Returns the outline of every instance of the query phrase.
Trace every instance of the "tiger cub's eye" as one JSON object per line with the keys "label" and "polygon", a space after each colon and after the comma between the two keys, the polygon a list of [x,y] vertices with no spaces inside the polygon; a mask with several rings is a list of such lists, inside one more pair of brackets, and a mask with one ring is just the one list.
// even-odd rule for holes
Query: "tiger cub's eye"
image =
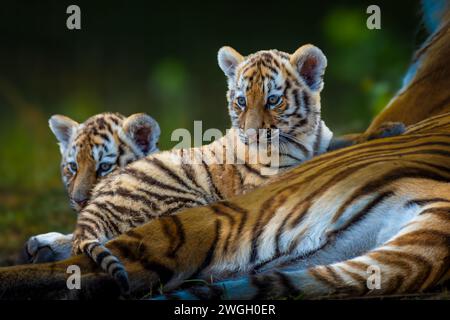
{"label": "tiger cub's eye", "polygon": [[241,97],[243,96],[239,97],[238,97],[236,101],[238,105],[242,108],[245,108],[246,106],[246,101],[245,97]]}
{"label": "tiger cub's eye", "polygon": [[77,164],[75,162],[72,162],[68,163],[69,170],[73,173],[76,173],[77,169]]}
{"label": "tiger cub's eye", "polygon": [[112,164],[108,163],[101,163],[99,167],[99,171],[104,173],[105,172],[109,171],[112,167]]}
{"label": "tiger cub's eye", "polygon": [[282,101],[282,97],[277,95],[270,95],[267,100],[267,106],[270,110],[271,109],[279,105]]}

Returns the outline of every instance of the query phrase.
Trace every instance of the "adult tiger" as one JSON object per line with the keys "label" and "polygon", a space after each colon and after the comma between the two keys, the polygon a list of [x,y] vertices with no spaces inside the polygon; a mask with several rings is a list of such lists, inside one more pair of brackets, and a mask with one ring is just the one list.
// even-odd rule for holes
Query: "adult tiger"
{"label": "adult tiger", "polygon": [[[402,135],[368,142],[319,156],[281,175],[278,180],[241,196],[207,206],[188,209],[176,215],[153,220],[122,235],[106,244],[107,248],[123,262],[129,275],[130,291],[133,296],[140,297],[163,285],[164,291],[174,289],[186,279],[214,279],[215,285],[196,287],[168,295],[169,298],[255,298],[287,296],[302,294],[307,297],[334,294],[358,295],[415,292],[428,289],[448,278],[450,250],[450,114],[445,114],[419,123]],[[62,261],[51,263],[0,268],[0,290],[2,298],[70,298],[117,297],[120,291],[113,278],[106,274],[84,254]],[[69,290],[66,285],[67,276],[66,269],[73,264],[81,268],[81,290]],[[380,270],[380,288],[369,289],[366,284],[369,266],[378,266]],[[227,281],[215,282],[225,278],[233,278]]]}
{"label": "adult tiger", "polygon": [[[64,115],[53,115],[49,120],[49,126],[57,139],[61,154],[61,175],[64,186],[67,191],[71,207],[78,212],[87,204],[94,186],[107,175],[138,159],[159,151],[157,146],[160,134],[160,128],[157,122],[150,116],[142,113],[136,114],[126,117],[118,113],[101,113],[91,117],[81,124]],[[63,252],[70,252],[67,240],[73,236],[54,232],[31,237],[26,244],[20,258],[20,262],[34,262],[45,261],[51,258],[57,260],[67,257]],[[52,251],[37,251],[43,247],[51,247]]]}

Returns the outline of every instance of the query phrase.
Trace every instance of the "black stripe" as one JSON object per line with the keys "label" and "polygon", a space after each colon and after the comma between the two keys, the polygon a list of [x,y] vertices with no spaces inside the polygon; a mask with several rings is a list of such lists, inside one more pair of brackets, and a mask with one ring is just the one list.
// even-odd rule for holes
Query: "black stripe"
{"label": "black stripe", "polygon": [[252,298],[252,300],[265,300],[273,298],[276,298],[272,296],[272,295],[274,287],[274,278],[269,275],[265,274],[262,274],[258,275],[253,275],[249,277],[249,279],[251,283],[251,285],[255,287],[257,292]]}
{"label": "black stripe", "polygon": [[195,196],[196,196],[196,193],[191,192],[189,189],[185,190],[163,183],[160,181],[155,179],[144,172],[130,167],[125,167],[124,172],[132,177],[145,183],[149,185],[156,186],[165,189],[184,194],[191,194]]}
{"label": "black stripe", "polygon": [[108,196],[115,197],[119,196],[126,199],[130,199],[136,202],[139,202],[145,205],[146,207],[151,209],[155,211],[159,211],[160,209],[158,205],[146,197],[135,193],[136,190],[129,190],[125,188],[121,187],[118,187],[111,190],[98,192],[95,197]]}
{"label": "black stripe", "polygon": [[[101,234],[103,229],[100,225],[99,222],[101,221],[97,221],[89,218],[88,217],[80,216],[79,220],[77,223],[77,229],[80,227],[81,230],[89,232],[92,236],[97,237],[99,233]],[[95,228],[99,230],[97,232]]]}
{"label": "black stripe", "polygon": [[102,245],[98,242],[92,242],[88,244],[85,248],[84,252],[90,256],[92,256],[92,254],[95,249],[96,248],[101,246]]}
{"label": "black stripe", "polygon": [[299,149],[307,156],[309,153],[308,149],[302,144],[297,141],[293,138],[287,135],[283,135],[282,131],[281,133],[280,131],[280,138],[285,139],[283,140],[288,140],[288,143],[294,145],[294,147],[298,148]]}
{"label": "black stripe", "polygon": [[[421,215],[431,213],[433,214],[438,213],[442,213],[448,211],[450,214],[450,207],[444,207],[438,206],[440,207],[434,207],[426,209],[422,211],[421,211],[419,215]],[[448,216],[449,218],[450,216],[450,215]]]}
{"label": "black stripe", "polygon": [[[387,199],[394,196],[396,194],[391,191],[387,191],[380,194],[366,205],[362,210],[355,214],[349,219],[347,219],[344,225],[337,229],[332,231],[329,235],[335,235],[344,231],[360,221],[376,207],[382,203]],[[343,214],[349,206],[342,206],[337,212]],[[333,219],[334,221],[338,221],[334,216]]]}
{"label": "black stripe", "polygon": [[210,188],[212,188],[212,192],[213,196],[214,194],[220,199],[224,199],[224,198],[220,191],[215,184],[211,173],[208,166],[202,158],[202,164],[204,169],[207,174]]}
{"label": "black stripe", "polygon": [[207,286],[195,286],[186,290],[195,297],[200,300],[218,300],[222,298],[223,298],[223,288],[219,285],[211,285]]}
{"label": "black stripe", "polygon": [[108,256],[111,256],[112,254],[106,251],[103,251],[99,253],[95,258],[95,262],[100,266],[103,260],[104,259]]}
{"label": "black stripe", "polygon": [[102,221],[103,225],[108,228],[109,233],[108,237],[111,237],[120,234],[120,233],[115,225],[115,224],[112,223],[111,219],[109,219],[106,217],[105,217],[100,213],[90,209],[88,208],[83,210],[83,213],[88,213],[94,216],[100,221]]}
{"label": "black stripe", "polygon": [[113,241],[108,244],[110,248],[118,252],[117,255],[128,260],[133,261],[137,261],[142,259],[146,255],[147,249],[146,245],[140,240],[127,240],[125,241]]}
{"label": "black stripe", "polygon": [[236,234],[236,236],[238,236],[242,234],[242,231],[246,222],[247,222],[248,216],[248,210],[245,209],[233,203],[226,201],[222,201],[221,204],[240,214],[241,218]]}
{"label": "black stripe", "polygon": [[308,114],[310,111],[310,98],[306,92],[304,90],[302,96],[303,103],[304,109],[305,107],[305,114]]}
{"label": "black stripe", "polygon": [[145,189],[139,188],[135,191],[141,192],[156,199],[161,201],[166,204],[170,204],[174,202],[189,202],[194,203],[199,206],[205,205],[205,202],[202,202],[198,200],[178,195],[175,196],[169,195],[162,193],[158,193],[147,190]]}
{"label": "black stripe", "polygon": [[450,200],[442,198],[429,198],[425,199],[423,198],[421,199],[413,199],[406,202],[404,206],[405,209],[409,208],[416,205],[421,206],[422,206],[437,202],[446,202],[446,203],[450,202]]}
{"label": "black stripe", "polygon": [[108,273],[111,274],[112,274],[111,270],[110,269],[111,266],[118,263],[116,260],[112,259],[107,263],[105,268]]}
{"label": "black stripe", "polygon": [[280,296],[284,296],[297,297],[301,295],[301,291],[295,287],[288,275],[284,274],[284,273],[279,271],[275,271],[274,273],[279,279],[280,284],[283,286],[283,293],[280,293]]}
{"label": "black stripe", "polygon": [[227,254],[230,241],[231,241],[232,233],[234,229],[233,227],[236,223],[234,217],[230,214],[220,209],[220,203],[213,205],[209,208],[213,210],[215,214],[226,217],[228,219],[230,226],[229,231],[224,242],[223,249],[224,254]]}
{"label": "black stripe", "polygon": [[169,216],[181,210],[194,207],[196,206],[195,202],[183,202],[183,203],[176,205],[178,206],[172,207],[160,213],[160,216]]}
{"label": "black stripe", "polygon": [[140,262],[143,267],[144,268],[149,271],[157,274],[162,284],[165,284],[171,280],[174,274],[174,271],[161,263],[154,261],[141,260]]}
{"label": "black stripe", "polygon": [[[422,177],[426,179],[435,179],[439,181],[447,181],[450,179],[438,174],[421,169],[415,168],[406,168],[402,170],[398,169],[392,170],[381,178],[370,183],[361,188],[360,195],[355,192],[355,196],[347,200],[347,203],[342,206],[346,206],[358,197],[362,195],[374,192],[388,183],[405,177],[419,178]],[[345,178],[370,165],[372,163],[364,163],[353,166],[351,166],[333,176],[318,189],[308,195],[304,202],[309,202],[319,194],[320,194]],[[320,172],[306,177],[307,179],[312,180],[321,175],[322,172],[328,168],[324,168]],[[379,156],[375,155],[372,164],[378,159],[385,159],[386,155],[381,155]],[[285,188],[287,189],[292,188],[302,183],[298,183],[295,185],[291,185]],[[341,161],[333,162],[333,167],[338,166]],[[351,163],[350,159],[343,163]],[[305,210],[309,208],[309,204]],[[364,187],[368,190],[363,190]],[[301,171],[296,173],[300,174]],[[357,159],[353,160],[357,162]],[[284,190],[280,190],[281,193]]]}
{"label": "black stripe", "polygon": [[193,274],[190,278],[195,278],[204,270],[209,266],[213,259],[214,254],[218,243],[219,241],[221,229],[222,228],[220,220],[216,220],[215,236],[208,251],[207,252],[205,257],[202,263]]}
{"label": "black stripe", "polygon": [[245,171],[247,171],[258,176],[262,178],[264,178],[266,177],[262,176],[260,172],[256,169],[251,166],[251,165],[246,162],[242,163],[244,164],[239,164],[239,166],[241,166],[247,170]]}
{"label": "black stripe", "polygon": [[135,229],[132,229],[128,231],[124,234],[129,237],[137,240],[141,240],[143,239],[143,235],[142,235],[134,230]]}
{"label": "black stripe", "polygon": [[[165,255],[170,258],[175,258],[178,251],[182,246],[185,242],[185,234],[184,229],[179,218],[175,216],[171,216],[166,219],[161,219],[160,222],[162,226],[163,231],[165,235],[169,240],[169,245],[167,251]],[[170,228],[171,222],[175,227],[175,233]]]}
{"label": "black stripe", "polygon": [[201,187],[196,178],[193,172],[194,170],[190,164],[182,163],[182,167],[181,168],[183,169],[184,173],[186,176],[196,187],[204,192],[206,191]]}
{"label": "black stripe", "polygon": [[322,141],[322,121],[319,121],[319,126],[317,132],[316,130],[315,139],[316,139],[314,143],[314,149],[313,156],[318,155],[320,146]]}
{"label": "black stripe", "polygon": [[[291,154],[287,153],[280,153],[280,156],[286,157],[298,162],[302,162],[305,160],[300,158],[299,158]],[[289,164],[291,165],[287,165],[289,166],[293,166],[293,164]]]}
{"label": "black stripe", "polygon": [[209,208],[214,211],[214,213],[221,216],[225,216],[228,220],[230,222],[230,226],[234,226],[235,225],[235,221],[234,217],[230,214],[224,211],[220,208],[221,202],[219,202],[215,204],[212,204]]}
{"label": "black stripe", "polygon": [[380,178],[372,181],[364,185],[355,191],[351,197],[347,199],[338,212],[342,211],[354,201],[359,198],[368,194],[375,192],[380,189],[391,183],[403,178],[418,178],[432,180],[442,182],[449,182],[450,178],[426,169],[418,168],[395,168],[384,175]]}
{"label": "black stripe", "polygon": [[[111,227],[113,228],[116,235],[121,234],[121,232],[118,228],[116,222],[122,222],[122,217],[119,215],[118,215],[108,208],[105,203],[97,201],[95,201],[90,204],[97,206],[100,210],[103,210],[110,214],[109,220],[110,222]],[[111,217],[115,219],[117,221],[112,221]]]}
{"label": "black stripe", "polygon": [[[155,157],[151,158],[145,158],[145,161],[156,166],[157,167],[167,175],[184,187],[189,190],[193,190],[192,186],[189,185],[179,176],[170,168],[166,166],[163,162]],[[194,190],[197,191],[199,190]]]}
{"label": "black stripe", "polygon": [[[264,203],[260,206],[257,220],[253,227],[251,234],[252,234],[251,248],[250,259],[250,263],[252,263],[256,260],[258,253],[258,240],[262,233],[265,226],[263,223],[265,223],[265,218],[268,213],[273,215],[273,206],[277,203],[277,199],[281,193],[277,193],[276,195],[264,201]],[[282,204],[277,204],[280,205]]]}
{"label": "black stripe", "polygon": [[178,237],[178,243],[176,247],[174,248],[173,253],[175,255],[181,247],[185,244],[186,240],[186,236],[183,225],[180,220],[179,217],[175,216],[171,216],[172,221],[176,227],[176,233]]}

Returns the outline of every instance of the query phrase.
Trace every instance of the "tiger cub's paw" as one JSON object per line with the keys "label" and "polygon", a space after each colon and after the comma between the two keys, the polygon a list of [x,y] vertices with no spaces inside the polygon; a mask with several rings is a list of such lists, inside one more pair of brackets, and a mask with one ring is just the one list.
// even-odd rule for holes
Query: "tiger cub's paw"
{"label": "tiger cub's paw", "polygon": [[72,242],[72,234],[66,235],[55,232],[51,232],[49,233],[32,236],[25,244],[20,254],[17,262],[20,264],[39,263],[63,260],[69,258],[71,254]]}

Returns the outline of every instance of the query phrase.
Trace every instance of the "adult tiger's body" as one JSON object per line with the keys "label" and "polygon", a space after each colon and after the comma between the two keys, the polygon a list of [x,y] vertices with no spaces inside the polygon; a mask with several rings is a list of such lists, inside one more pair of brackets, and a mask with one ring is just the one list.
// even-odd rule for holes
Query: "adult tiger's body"
{"label": "adult tiger's body", "polygon": [[[197,287],[170,294],[169,298],[244,298],[275,297],[302,294],[309,297],[332,294],[348,294],[353,295],[416,292],[430,288],[448,277],[450,254],[450,113],[420,122],[402,135],[365,143],[319,156],[279,176],[276,181],[241,196],[207,206],[185,210],[174,216],[162,217],[130,231],[107,243],[106,247],[124,263],[129,275],[131,294],[140,296],[163,284],[166,290],[174,289],[186,279],[192,278],[218,281],[224,278],[234,278],[206,287]],[[86,256],[81,255],[56,263],[0,268],[0,290],[3,298],[32,297],[75,298],[96,296],[113,297],[119,294],[114,280],[105,274]],[[66,267],[74,264],[80,266],[82,274],[81,290],[68,290],[65,283],[67,278]],[[381,274],[380,289],[369,289],[366,284],[369,265],[379,266]],[[237,279],[252,272],[256,274]]]}
{"label": "adult tiger's body", "polygon": [[[260,199],[260,206],[248,208],[245,201],[233,201],[233,208],[226,212],[237,221],[245,216],[246,224],[253,225],[251,229],[242,228],[240,233],[226,221],[215,220],[220,227],[220,241],[211,246],[215,248],[212,261],[197,274],[206,281],[210,277],[216,280],[214,284],[170,293],[160,298],[181,299],[258,299],[288,297],[355,296],[412,293],[428,289],[450,278],[450,113],[421,122],[409,128],[404,135],[366,144],[321,156],[279,178],[281,182],[271,184],[272,194],[262,191],[253,194]],[[180,284],[179,279],[168,281],[167,288],[171,289]],[[377,285],[373,281],[374,271],[379,276]],[[128,238],[140,238],[135,233]],[[220,282],[223,275],[229,279]],[[266,206],[275,203],[277,207]],[[232,241],[227,241],[232,234]]]}

